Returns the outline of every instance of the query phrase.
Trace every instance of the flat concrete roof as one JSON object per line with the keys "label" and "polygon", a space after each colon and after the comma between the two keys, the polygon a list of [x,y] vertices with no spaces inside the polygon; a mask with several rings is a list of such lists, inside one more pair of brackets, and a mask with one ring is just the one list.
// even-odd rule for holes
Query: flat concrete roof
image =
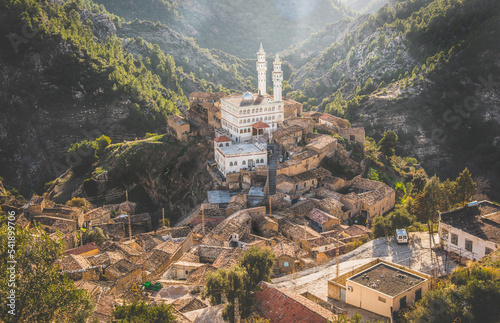
{"label": "flat concrete roof", "polygon": [[403,269],[399,269],[384,263],[379,263],[347,279],[380,292],[389,296],[394,297],[400,294],[414,286],[419,284],[426,280]]}
{"label": "flat concrete roof", "polygon": [[233,143],[233,144],[227,147],[219,147],[223,152],[224,154],[229,155],[233,155],[243,153],[267,152],[266,149],[261,149],[254,144],[252,143],[239,143],[237,144]]}
{"label": "flat concrete roof", "polygon": [[217,190],[213,191],[207,191],[209,203],[214,204],[228,204],[230,200],[230,196],[229,191]]}
{"label": "flat concrete roof", "polygon": [[251,187],[249,191],[248,196],[260,197],[264,197],[265,196],[264,192],[264,188],[262,187]]}

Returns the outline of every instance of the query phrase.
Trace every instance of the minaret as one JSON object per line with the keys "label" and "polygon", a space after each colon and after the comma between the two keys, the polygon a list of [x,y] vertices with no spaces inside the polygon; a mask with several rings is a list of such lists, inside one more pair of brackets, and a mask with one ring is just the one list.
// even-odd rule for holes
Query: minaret
{"label": "minaret", "polygon": [[274,101],[278,102],[283,100],[282,99],[282,89],[283,73],[281,69],[281,64],[282,62],[277,53],[273,64],[274,69],[273,70],[273,85]]}
{"label": "minaret", "polygon": [[266,55],[261,42],[259,52],[257,53],[258,59],[256,65],[257,70],[258,74],[258,94],[264,96],[266,95],[266,76],[267,68]]}

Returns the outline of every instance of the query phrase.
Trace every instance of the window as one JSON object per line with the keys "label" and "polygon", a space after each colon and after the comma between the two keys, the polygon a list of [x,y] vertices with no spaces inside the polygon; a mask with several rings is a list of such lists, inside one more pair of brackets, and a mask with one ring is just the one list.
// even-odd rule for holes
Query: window
{"label": "window", "polygon": [[234,166],[237,166],[237,161],[235,161],[234,164]]}
{"label": "window", "polygon": [[230,146],[229,145],[229,143],[226,143],[226,147]]}
{"label": "window", "polygon": [[264,159],[260,159],[262,160],[259,162],[264,163]]}
{"label": "window", "polygon": [[242,163],[242,165],[246,165],[246,161],[244,160]]}
{"label": "window", "polygon": [[472,252],[473,248],[473,244],[471,240],[465,239],[465,249],[471,252]]}
{"label": "window", "polygon": [[223,147],[223,146],[222,142],[220,145],[219,143],[219,147]]}
{"label": "window", "polygon": [[451,233],[451,243],[455,245],[458,245],[458,235],[453,233]]}
{"label": "window", "polygon": [[229,166],[233,166],[233,162],[230,162]]}
{"label": "window", "polygon": [[284,266],[283,264],[284,267],[289,267],[289,262],[284,262]]}
{"label": "window", "polygon": [[405,308],[407,304],[406,300],[406,296],[405,296],[401,298],[400,301],[400,309],[403,308]]}
{"label": "window", "polygon": [[448,240],[449,231],[445,229],[442,229],[441,232],[441,238],[444,240]]}
{"label": "window", "polygon": [[420,288],[421,289],[417,289],[415,292],[415,301],[417,301],[421,299],[422,297],[422,289]]}
{"label": "window", "polygon": [[386,299],[382,297],[379,296],[378,299],[380,302],[386,303]]}
{"label": "window", "polygon": [[486,247],[485,249],[485,253],[486,255],[491,253],[493,250],[493,249]]}

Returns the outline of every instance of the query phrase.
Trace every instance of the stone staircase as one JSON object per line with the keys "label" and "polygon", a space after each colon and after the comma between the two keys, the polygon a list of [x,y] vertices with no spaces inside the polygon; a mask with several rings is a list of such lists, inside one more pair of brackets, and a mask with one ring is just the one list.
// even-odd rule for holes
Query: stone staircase
{"label": "stone staircase", "polygon": [[268,193],[270,197],[276,193],[276,179],[277,167],[279,150],[279,146],[275,143],[274,144],[273,151],[270,159],[268,167],[269,167],[269,182]]}

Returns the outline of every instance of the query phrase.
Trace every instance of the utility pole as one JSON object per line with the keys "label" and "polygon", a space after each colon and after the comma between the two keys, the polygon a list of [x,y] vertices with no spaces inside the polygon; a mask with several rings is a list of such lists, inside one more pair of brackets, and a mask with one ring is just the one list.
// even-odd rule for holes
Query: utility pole
{"label": "utility pole", "polygon": [[145,253],[144,240],[142,240],[142,250],[143,248],[142,257],[142,280],[145,281],[146,281],[145,263],[146,261],[145,257]]}
{"label": "utility pole", "polygon": [[162,226],[165,226],[165,221],[164,208],[162,208]]}
{"label": "utility pole", "polygon": [[339,277],[339,271],[340,273],[339,266],[339,237],[340,233],[338,233],[336,241],[336,277]]}
{"label": "utility pole", "polygon": [[202,235],[205,236],[205,225],[204,210],[204,206],[202,202],[201,206],[202,214]]}
{"label": "utility pole", "polygon": [[273,215],[272,214],[272,209],[271,196],[269,196],[269,216]]}
{"label": "utility pole", "polygon": [[128,195],[128,191],[126,191],[126,195],[127,209],[126,211],[128,216],[128,224],[129,236],[129,240],[133,239],[132,238],[131,220],[131,217],[129,207]]}

